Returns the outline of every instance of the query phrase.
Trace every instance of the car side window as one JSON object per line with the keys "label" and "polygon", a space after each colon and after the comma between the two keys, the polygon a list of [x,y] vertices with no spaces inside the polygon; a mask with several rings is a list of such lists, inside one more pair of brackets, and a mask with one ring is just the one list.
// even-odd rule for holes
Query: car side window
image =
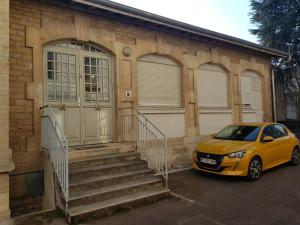
{"label": "car side window", "polygon": [[265,127],[265,128],[262,134],[262,139],[266,136],[270,136],[274,138],[274,139],[283,137],[288,135],[287,131],[286,130],[283,126],[279,124],[274,124],[276,125],[272,125]]}
{"label": "car side window", "polygon": [[285,127],[279,124],[275,124],[274,127],[274,131],[276,138],[278,138],[283,137],[288,135],[287,131],[286,131]]}
{"label": "car side window", "polygon": [[267,136],[271,136],[271,137],[275,138],[274,131],[273,130],[273,126],[271,125],[266,127],[265,127],[262,134],[261,139],[262,139]]}

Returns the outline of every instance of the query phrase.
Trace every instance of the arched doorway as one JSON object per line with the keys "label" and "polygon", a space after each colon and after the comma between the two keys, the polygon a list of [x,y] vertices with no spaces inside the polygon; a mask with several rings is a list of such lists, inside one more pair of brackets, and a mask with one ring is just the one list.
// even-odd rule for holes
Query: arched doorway
{"label": "arched doorway", "polygon": [[72,41],[60,41],[48,44],[44,48],[45,71],[44,88],[44,105],[49,105],[54,109],[55,113],[63,128],[70,145],[77,145],[113,142],[113,104],[114,98],[113,93],[112,57],[101,49],[89,44]]}

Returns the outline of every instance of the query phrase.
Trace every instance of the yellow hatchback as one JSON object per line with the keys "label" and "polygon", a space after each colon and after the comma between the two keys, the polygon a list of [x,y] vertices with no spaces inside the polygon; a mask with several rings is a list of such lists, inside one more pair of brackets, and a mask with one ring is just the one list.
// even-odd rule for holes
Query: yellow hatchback
{"label": "yellow hatchback", "polygon": [[193,161],[192,165],[195,169],[212,173],[224,175],[247,176],[249,180],[257,180],[261,177],[262,171],[266,170],[284,163],[289,162],[293,165],[298,165],[300,160],[299,141],[291,131],[281,124],[264,122],[262,123],[244,123],[227,126],[211,139],[200,142],[193,153]]}

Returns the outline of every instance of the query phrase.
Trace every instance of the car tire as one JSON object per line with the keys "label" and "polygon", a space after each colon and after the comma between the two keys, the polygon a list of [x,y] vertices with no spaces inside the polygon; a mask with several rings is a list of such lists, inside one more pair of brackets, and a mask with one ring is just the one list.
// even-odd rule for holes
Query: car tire
{"label": "car tire", "polygon": [[295,147],[293,150],[290,162],[290,164],[295,166],[299,164],[300,162],[300,151],[298,147]]}
{"label": "car tire", "polygon": [[261,160],[257,157],[254,157],[250,162],[249,164],[247,178],[250,181],[254,181],[258,180],[261,176],[262,172],[262,164]]}

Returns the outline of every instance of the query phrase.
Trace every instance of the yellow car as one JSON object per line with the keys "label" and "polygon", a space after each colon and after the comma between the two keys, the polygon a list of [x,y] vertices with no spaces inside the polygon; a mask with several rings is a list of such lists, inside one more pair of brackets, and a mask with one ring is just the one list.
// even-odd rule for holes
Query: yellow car
{"label": "yellow car", "polygon": [[284,163],[289,162],[293,165],[298,165],[300,160],[299,141],[291,131],[281,124],[264,122],[262,123],[244,123],[232,125],[226,127],[211,139],[200,142],[193,153],[193,160],[192,165],[194,169],[222,175],[247,176],[249,180],[257,180],[260,178],[263,171]]}

